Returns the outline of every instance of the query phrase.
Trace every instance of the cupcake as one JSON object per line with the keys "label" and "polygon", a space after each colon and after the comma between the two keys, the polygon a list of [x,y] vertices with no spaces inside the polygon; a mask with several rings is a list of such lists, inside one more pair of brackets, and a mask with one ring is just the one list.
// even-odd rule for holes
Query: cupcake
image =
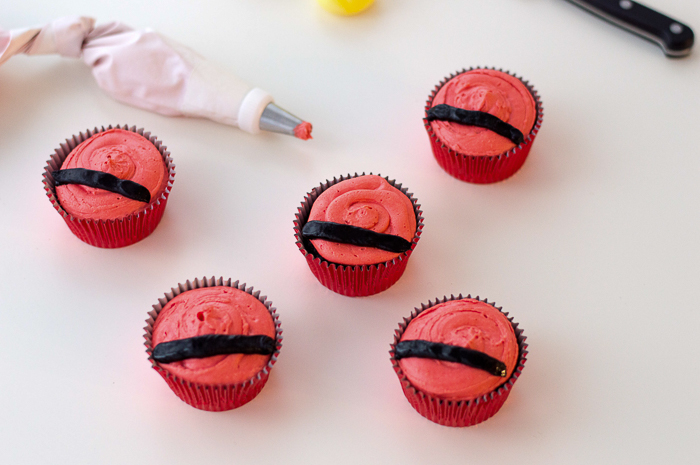
{"label": "cupcake", "polygon": [[430,95],[425,108],[424,123],[431,142],[433,153],[439,165],[451,175],[461,180],[476,183],[493,183],[510,177],[523,165],[542,123],[543,110],[538,94],[528,82],[501,70],[477,68],[472,68],[453,75],[441,82]]}
{"label": "cupcake", "polygon": [[61,215],[70,229],[78,238],[91,245],[107,248],[123,247],[137,242],[151,234],[161,220],[174,179],[175,167],[166,148],[156,137],[134,126],[110,127],[86,131],[69,139],[56,150],[47,163],[43,177],[44,188],[53,206]]}
{"label": "cupcake", "polygon": [[145,346],[153,367],[181,400],[196,408],[209,411],[221,411],[233,409],[245,404],[255,398],[267,382],[271,368],[276,361],[281,347],[282,331],[277,313],[266,298],[244,284],[212,277],[180,284],[155,304],[146,321]]}
{"label": "cupcake", "polygon": [[527,346],[523,332],[513,320],[491,303],[461,295],[423,304],[401,323],[396,333],[390,352],[392,363],[401,383],[405,396],[417,412],[432,421],[447,426],[471,426],[492,417],[502,406],[523,369],[527,353]]}
{"label": "cupcake", "polygon": [[404,272],[407,262],[421,235],[423,224],[420,207],[411,193],[395,181],[375,175],[346,175],[323,183],[307,195],[298,210],[294,224],[296,243],[316,278],[325,286],[335,292],[349,296],[368,296],[385,290],[394,284]]}

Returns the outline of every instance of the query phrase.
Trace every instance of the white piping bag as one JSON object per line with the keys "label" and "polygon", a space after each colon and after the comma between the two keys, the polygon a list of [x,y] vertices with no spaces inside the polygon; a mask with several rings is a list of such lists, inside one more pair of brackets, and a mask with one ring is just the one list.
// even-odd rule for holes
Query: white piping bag
{"label": "white piping bag", "polygon": [[202,117],[239,128],[254,135],[262,130],[292,135],[304,140],[311,138],[311,125],[275,105],[271,96],[263,90],[246,84],[229,72],[213,64],[192,50],[149,29],[138,31],[117,21],[95,27],[95,20],[88,17],[66,17],[58,19],[43,27],[5,31],[0,28],[0,66],[12,56],[21,53],[29,55],[56,54],[67,57],[81,58],[90,67],[99,86],[113,98],[124,103],[168,116]]}

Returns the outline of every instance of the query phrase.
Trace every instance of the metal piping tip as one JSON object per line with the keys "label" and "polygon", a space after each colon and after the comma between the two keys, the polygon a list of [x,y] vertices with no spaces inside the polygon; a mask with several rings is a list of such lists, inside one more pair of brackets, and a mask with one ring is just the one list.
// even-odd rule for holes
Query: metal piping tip
{"label": "metal piping tip", "polygon": [[273,132],[299,137],[295,129],[306,122],[279,107],[273,103],[269,103],[265,108],[261,116],[259,126],[261,130]]}

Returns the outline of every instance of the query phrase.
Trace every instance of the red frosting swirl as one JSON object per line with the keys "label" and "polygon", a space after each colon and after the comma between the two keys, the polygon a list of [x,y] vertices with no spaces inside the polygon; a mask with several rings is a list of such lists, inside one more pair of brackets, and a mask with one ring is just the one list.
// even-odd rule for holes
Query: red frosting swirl
{"label": "red frosting swirl", "polygon": [[[267,308],[258,299],[243,291],[225,286],[192,289],[179,295],[170,301],[159,314],[154,325],[152,339],[153,347],[163,342],[210,334],[237,335],[266,335],[275,338],[275,329],[274,322]],[[250,354],[232,354],[200,358],[195,358],[161,365],[173,374],[187,381],[209,384],[238,384],[251,378],[264,368],[270,359],[270,355]]]}
{"label": "red frosting swirl", "polygon": [[[433,100],[432,105],[445,104],[467,110],[487,112],[520,130],[526,138],[534,126],[536,115],[536,104],[532,95],[522,81],[504,72],[487,69],[475,69],[455,76],[441,87]],[[512,141],[488,129],[451,122],[434,120],[431,125],[438,138],[454,151],[469,155],[484,156],[500,155],[516,146]]]}
{"label": "red frosting swirl", "polygon": [[[94,135],[77,146],[68,156],[60,169],[84,168],[109,173],[123,180],[130,180],[148,188],[153,202],[164,189],[168,179],[166,166],[159,151],[152,143],[142,136],[133,132],[120,129],[112,129]],[[101,220],[121,218],[145,208],[145,203],[126,198],[119,194],[96,188],[77,184],[56,186],[56,194],[61,207],[75,218]]]}
{"label": "red frosting swirl", "polygon": [[470,400],[491,392],[506,381],[516,367],[519,351],[517,340],[512,325],[500,311],[489,304],[473,299],[463,299],[443,303],[427,309],[411,320],[400,340],[415,340],[419,339],[462,347],[480,351],[505,363],[508,376],[504,378],[492,375],[485,371],[458,363],[419,358],[403,358],[398,361],[400,368],[411,383],[423,392],[445,399]]}
{"label": "red frosting swirl", "polygon": [[[384,178],[374,175],[366,175],[343,181],[328,188],[314,201],[308,221],[325,221],[355,226],[381,233],[400,236],[410,242],[416,232],[416,221],[414,208],[410,199],[402,192],[389,184]],[[375,248],[333,242],[319,239],[311,241],[320,255],[331,262],[348,265],[366,265],[384,262],[396,258],[399,254]]]}

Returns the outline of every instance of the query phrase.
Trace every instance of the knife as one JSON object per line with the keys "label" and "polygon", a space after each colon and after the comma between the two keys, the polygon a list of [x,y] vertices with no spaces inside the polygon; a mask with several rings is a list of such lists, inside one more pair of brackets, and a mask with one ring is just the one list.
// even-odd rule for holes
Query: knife
{"label": "knife", "polygon": [[567,0],[570,2],[610,22],[644,38],[657,43],[668,57],[682,57],[690,54],[694,39],[694,35],[692,29],[686,25],[632,0]]}

